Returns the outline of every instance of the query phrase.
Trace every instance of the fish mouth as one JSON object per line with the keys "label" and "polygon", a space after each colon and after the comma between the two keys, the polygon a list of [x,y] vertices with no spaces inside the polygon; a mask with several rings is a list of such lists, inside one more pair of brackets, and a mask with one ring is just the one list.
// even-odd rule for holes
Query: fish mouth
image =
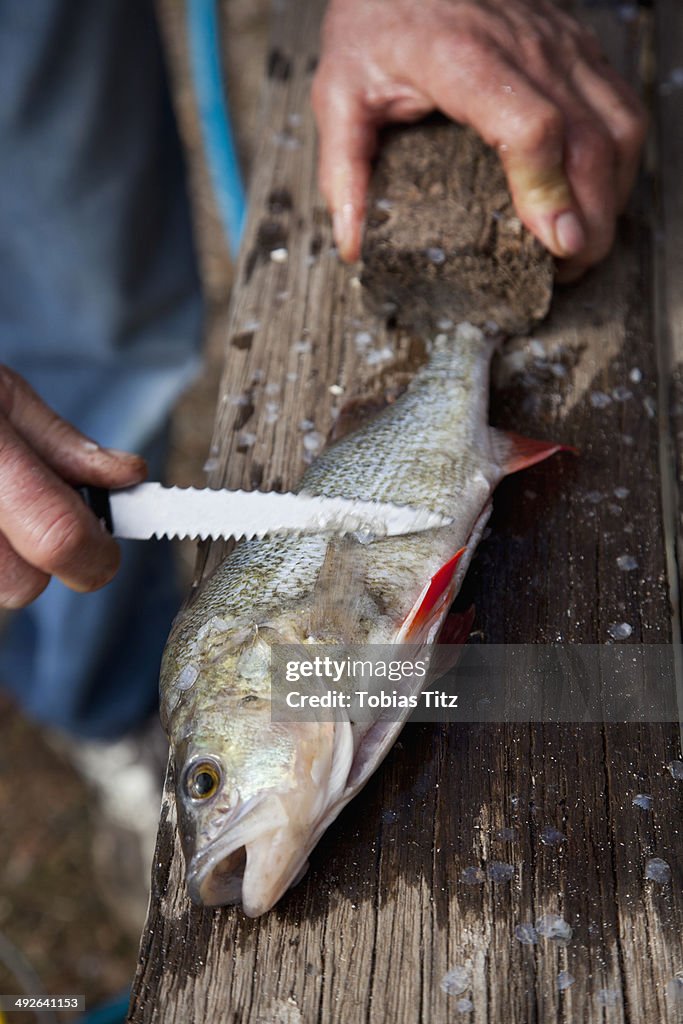
{"label": "fish mouth", "polygon": [[211,863],[195,865],[194,860],[187,872],[187,886],[190,897],[194,902],[206,906],[234,905],[242,903],[242,885],[247,859],[246,847],[242,845]]}
{"label": "fish mouth", "polygon": [[194,903],[205,906],[240,905],[247,916],[256,917],[271,909],[284,893],[304,875],[310,846],[302,843],[302,835],[292,829],[279,801],[274,800],[259,804],[233,828],[193,855],[187,866],[186,883],[189,895]]}
{"label": "fish mouth", "polygon": [[241,846],[206,869],[187,873],[187,888],[191,899],[206,906],[222,906],[242,903],[242,884],[247,864],[247,847]]}

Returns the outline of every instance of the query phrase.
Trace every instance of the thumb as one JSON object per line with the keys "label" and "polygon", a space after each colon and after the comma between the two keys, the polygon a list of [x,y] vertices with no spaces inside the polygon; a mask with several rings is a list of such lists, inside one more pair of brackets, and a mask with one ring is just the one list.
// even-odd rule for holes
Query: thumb
{"label": "thumb", "polygon": [[313,105],[319,132],[319,187],[327,202],[332,216],[334,239],[342,259],[350,263],[359,258],[371,159],[375,151],[377,134],[376,122],[360,99],[339,86],[329,83],[324,78],[315,80],[313,95]]}

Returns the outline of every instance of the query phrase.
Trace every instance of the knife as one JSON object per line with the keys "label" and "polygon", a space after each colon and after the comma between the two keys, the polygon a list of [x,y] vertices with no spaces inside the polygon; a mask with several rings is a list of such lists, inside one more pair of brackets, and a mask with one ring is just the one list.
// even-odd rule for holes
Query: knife
{"label": "knife", "polygon": [[215,539],[263,538],[267,535],[313,533],[331,531],[337,533],[361,532],[374,537],[393,536],[448,526],[453,520],[429,510],[378,502],[290,493],[168,487],[152,481],[124,489],[110,490],[94,487],[77,488],[86,503],[115,537],[130,539],[170,538]]}

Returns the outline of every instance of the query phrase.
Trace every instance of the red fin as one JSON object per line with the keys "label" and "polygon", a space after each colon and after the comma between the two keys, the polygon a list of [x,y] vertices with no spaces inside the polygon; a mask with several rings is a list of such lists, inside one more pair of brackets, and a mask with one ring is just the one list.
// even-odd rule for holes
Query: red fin
{"label": "red fin", "polygon": [[405,632],[402,639],[407,642],[417,642],[424,628],[428,626],[436,611],[438,615],[439,608],[456,572],[461,558],[467,548],[463,547],[433,575],[419,602],[406,621],[403,628]]}
{"label": "red fin", "polygon": [[459,645],[465,643],[471,630],[475,617],[475,609],[473,605],[463,613],[451,612],[446,619],[438,637],[438,643],[444,645]]}
{"label": "red fin", "polygon": [[437,644],[430,662],[430,683],[437,681],[455,668],[462,653],[462,647],[466,642],[472,627],[475,616],[475,609],[472,605],[468,610],[462,613],[451,612],[447,617],[438,638]]}
{"label": "red fin", "polygon": [[560,451],[569,451],[578,455],[577,450],[571,446],[528,438],[511,431],[504,431],[494,428],[490,428],[492,445],[497,462],[506,474],[511,474],[531,466]]}

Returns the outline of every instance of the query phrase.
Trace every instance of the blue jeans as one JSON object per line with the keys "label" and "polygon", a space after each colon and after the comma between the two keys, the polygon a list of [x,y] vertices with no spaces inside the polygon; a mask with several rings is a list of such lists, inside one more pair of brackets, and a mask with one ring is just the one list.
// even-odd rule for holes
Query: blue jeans
{"label": "blue jeans", "polygon": [[[54,409],[102,444],[139,452],[149,460],[151,479],[158,479],[163,469],[168,417],[173,403],[198,370],[201,308],[182,157],[151,0],[5,0],[0,6],[0,360],[22,374]],[[0,683],[34,719],[86,737],[115,737],[142,723],[156,705],[158,666],[164,639],[179,603],[170,549],[159,542],[126,542],[120,571],[115,581],[96,594],[78,595],[54,580],[33,606],[15,615],[0,639]]]}

